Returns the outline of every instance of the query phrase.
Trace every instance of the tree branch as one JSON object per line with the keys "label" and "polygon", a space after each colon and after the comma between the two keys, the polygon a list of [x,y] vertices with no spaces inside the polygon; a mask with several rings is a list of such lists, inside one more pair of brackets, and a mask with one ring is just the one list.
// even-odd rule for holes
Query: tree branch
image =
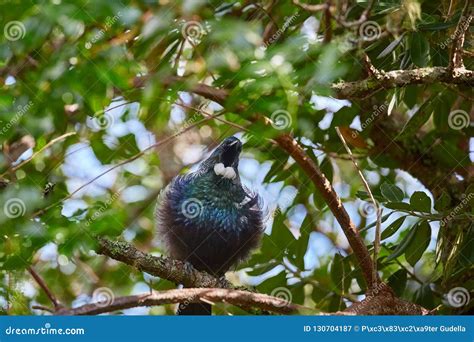
{"label": "tree branch", "polygon": [[373,195],[369,185],[362,171],[354,157],[351,150],[345,140],[345,139],[340,130],[339,127],[336,127],[336,131],[345,148],[351,159],[368,194],[376,210],[377,218],[376,225],[376,229],[374,241],[373,264],[373,273],[372,280],[373,284],[377,284],[377,264],[378,254],[380,243],[380,234],[381,226],[382,210]]}
{"label": "tree branch", "polygon": [[378,75],[360,81],[350,82],[340,82],[331,86],[338,98],[353,99],[358,99],[366,97],[379,90],[385,89],[390,89],[398,87],[403,87],[414,84],[430,84],[440,82],[470,86],[474,86],[474,73],[472,70],[460,69],[456,69],[454,73],[448,68],[444,67],[429,67],[410,70],[395,70],[386,72],[381,70]]}
{"label": "tree branch", "polygon": [[[160,83],[167,87],[172,85],[176,83],[183,82],[188,85],[187,89],[189,91],[221,104],[225,101],[229,94],[229,91],[225,89],[221,89],[206,85],[206,84],[191,81],[183,77],[175,76],[167,76],[164,80],[160,80]],[[135,77],[133,81],[133,88],[139,88],[143,87],[150,78],[148,74],[147,76],[143,76]]]}
{"label": "tree branch", "polygon": [[57,311],[63,308],[62,304],[57,300],[55,296],[46,284],[40,275],[34,270],[32,266],[29,266],[28,269],[29,272],[35,280],[45,293],[52,303],[54,307],[55,310]]}
{"label": "tree branch", "polygon": [[457,68],[464,68],[463,58],[462,55],[465,38],[466,31],[468,30],[472,18],[470,4],[470,0],[466,0],[462,13],[454,33],[454,40],[451,52],[450,60],[448,68],[453,71]]}
{"label": "tree branch", "polygon": [[301,167],[322,195],[341,227],[361,267],[365,279],[369,288],[376,286],[380,278],[373,279],[374,270],[371,258],[367,248],[355,225],[351,220],[340,199],[329,181],[314,162],[308,157],[303,149],[294,138],[287,134],[282,134],[275,139],[281,148],[287,152]]}
{"label": "tree branch", "polygon": [[149,255],[137,249],[133,246],[125,242],[113,241],[100,237],[97,240],[99,244],[97,251],[98,254],[102,254],[129,265],[139,270],[171,281],[177,284],[182,284],[186,287],[225,288],[233,288],[232,284],[223,278],[218,279],[205,272],[201,272],[193,268],[191,264],[169,258]]}
{"label": "tree branch", "polygon": [[292,0],[292,1],[294,5],[299,7],[302,9],[313,13],[318,12],[323,10],[327,10],[330,6],[330,4],[328,2],[320,4],[310,4],[302,3],[298,0]]}
{"label": "tree branch", "polygon": [[365,299],[360,302],[355,303],[343,311],[345,314],[360,315],[426,315],[430,314],[430,311],[416,304],[408,302],[397,297],[395,295],[389,286],[381,282],[377,287],[368,292]]}
{"label": "tree branch", "polygon": [[154,291],[151,293],[113,298],[110,303],[96,303],[83,305],[77,308],[60,310],[55,314],[62,315],[94,315],[136,307],[163,305],[164,304],[189,303],[200,303],[204,302],[208,303],[223,302],[242,307],[254,307],[262,310],[285,314],[295,313],[299,308],[304,308],[279,298],[263,294],[240,290],[213,288],[186,288],[184,289],[176,289],[164,291]]}

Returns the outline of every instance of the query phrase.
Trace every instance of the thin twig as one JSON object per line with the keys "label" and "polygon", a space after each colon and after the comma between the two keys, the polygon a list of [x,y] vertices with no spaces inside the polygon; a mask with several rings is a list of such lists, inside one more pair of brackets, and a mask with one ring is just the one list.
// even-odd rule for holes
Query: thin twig
{"label": "thin twig", "polygon": [[364,10],[361,15],[357,20],[349,22],[346,21],[346,16],[345,14],[343,20],[340,16],[336,17],[338,22],[343,26],[347,28],[355,26],[359,26],[368,20],[371,11],[375,3],[375,0],[371,0],[368,5]]}
{"label": "thin twig", "polygon": [[40,310],[45,311],[52,313],[56,313],[54,312],[56,311],[48,307],[40,305],[32,305],[32,309]]}
{"label": "thin twig", "polygon": [[17,165],[12,167],[8,170],[1,174],[0,177],[3,177],[6,173],[11,172],[13,172],[17,170],[32,160],[38,155],[51,146],[60,141],[63,140],[68,137],[76,134],[76,132],[68,132],[50,141],[44,146],[39,150],[36,152],[29,158],[23,161]]}
{"label": "thin twig", "polygon": [[223,112],[205,118],[193,124],[186,127],[182,130],[160,141],[149,146],[140,152],[129,158],[119,163],[114,165],[80,186],[75,190],[63,198],[56,202],[48,206],[33,213],[32,217],[34,217],[42,214],[48,210],[58,205],[71,198],[80,191],[106,174],[116,169],[137,159],[144,155],[149,150],[162,145],[170,141],[176,137],[204,122],[208,121],[223,114]]}
{"label": "thin twig", "polygon": [[61,304],[56,298],[45,282],[38,273],[34,270],[32,266],[29,266],[28,269],[29,272],[48,297],[54,306],[56,312],[57,311],[64,307]]}
{"label": "thin twig", "polygon": [[341,227],[360,265],[363,274],[369,289],[377,285],[379,281],[377,276],[377,281],[374,282],[373,276],[378,273],[373,271],[373,263],[367,248],[355,225],[348,214],[335,190],[330,182],[315,163],[306,153],[301,145],[292,137],[288,134],[282,134],[274,139],[279,144],[280,148],[289,154],[307,175],[315,186],[319,191]]}
{"label": "thin twig", "polygon": [[298,0],[293,0],[293,4],[307,11],[312,12],[317,12],[325,10],[328,8],[328,3],[318,4],[310,4],[302,3]]}
{"label": "thin twig", "polygon": [[380,247],[380,235],[382,214],[382,210],[373,195],[369,185],[358,164],[355,158],[353,157],[352,152],[345,140],[344,136],[343,136],[338,127],[336,127],[336,131],[350,157],[352,162],[356,168],[364,186],[368,193],[370,198],[374,205],[376,209],[377,217],[376,229],[375,234],[374,244],[373,263],[373,272],[374,272],[372,280],[376,284],[378,279],[377,274],[377,259]]}
{"label": "thin twig", "polygon": [[454,73],[454,69],[460,68],[464,68],[462,53],[465,37],[466,32],[469,28],[470,23],[472,19],[470,4],[471,0],[466,0],[461,16],[454,32],[454,39],[448,68]]}

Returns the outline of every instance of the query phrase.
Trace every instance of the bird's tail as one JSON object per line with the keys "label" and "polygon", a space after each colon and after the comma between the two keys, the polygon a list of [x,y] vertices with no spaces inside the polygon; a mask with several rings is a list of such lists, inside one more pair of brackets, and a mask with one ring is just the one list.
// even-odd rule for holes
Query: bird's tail
{"label": "bird's tail", "polygon": [[180,303],[177,310],[176,314],[179,315],[211,315],[212,313],[212,308],[211,304],[205,303]]}

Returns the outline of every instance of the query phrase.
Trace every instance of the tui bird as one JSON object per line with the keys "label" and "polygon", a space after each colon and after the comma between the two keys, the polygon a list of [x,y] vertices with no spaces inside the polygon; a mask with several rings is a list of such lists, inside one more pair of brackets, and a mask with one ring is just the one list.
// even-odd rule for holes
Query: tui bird
{"label": "tui bird", "polygon": [[[199,165],[197,171],[175,177],[160,196],[156,212],[159,234],[170,257],[190,263],[197,269],[221,277],[234,265],[249,255],[250,251],[258,246],[264,230],[262,213],[259,195],[251,192],[242,186],[238,170],[239,158],[242,148],[242,142],[235,137],[227,137],[213,152],[210,156]],[[211,315],[211,304],[194,303],[185,305],[180,303],[178,315]]]}

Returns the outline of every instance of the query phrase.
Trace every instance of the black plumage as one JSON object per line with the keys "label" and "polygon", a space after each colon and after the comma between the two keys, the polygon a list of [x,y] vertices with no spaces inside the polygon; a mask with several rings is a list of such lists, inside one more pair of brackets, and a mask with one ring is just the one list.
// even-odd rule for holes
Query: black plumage
{"label": "black plumage", "polygon": [[[251,192],[242,186],[238,171],[239,157],[242,147],[240,140],[234,137],[229,137],[222,142],[205,161],[201,163],[197,171],[188,174],[175,177],[159,198],[157,210],[158,233],[170,257],[189,262],[198,270],[205,271],[216,276],[221,276],[233,266],[243,259],[247,257],[251,250],[257,247],[263,233],[263,223],[262,212],[258,195]],[[190,304],[186,308],[180,307],[179,314],[209,314],[207,305]]]}

